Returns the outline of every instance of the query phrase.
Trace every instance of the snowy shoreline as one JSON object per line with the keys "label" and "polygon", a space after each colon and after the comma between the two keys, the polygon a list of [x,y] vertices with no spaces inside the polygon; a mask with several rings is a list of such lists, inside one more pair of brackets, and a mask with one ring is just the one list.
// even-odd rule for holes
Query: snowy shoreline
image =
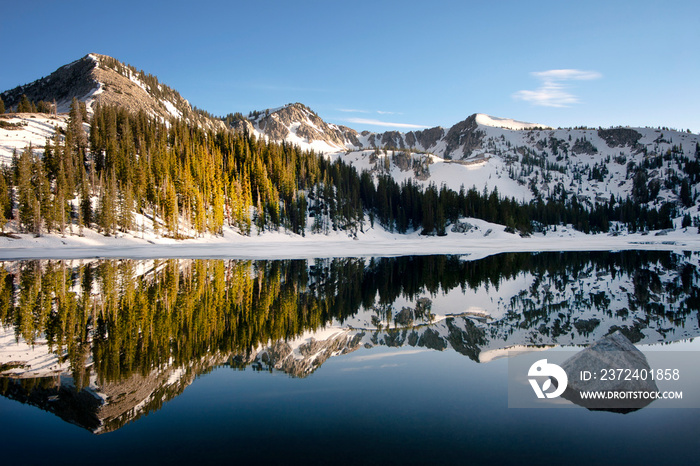
{"label": "snowy shoreline", "polygon": [[143,239],[137,234],[124,234],[108,237],[87,229],[82,236],[52,234],[38,237],[28,234],[17,234],[18,238],[0,237],[0,260],[7,261],[29,259],[131,258],[136,259],[177,258],[281,259],[311,259],[315,258],[426,255],[441,255],[445,254],[464,255],[474,259],[507,252],[586,251],[621,250],[673,250],[700,251],[700,236],[695,228],[658,233],[618,235],[600,234],[592,235],[565,228],[525,238],[504,231],[504,226],[473,219],[468,219],[476,227],[468,233],[449,232],[446,237],[422,236],[417,233],[395,234],[379,228],[367,228],[354,239],[344,232],[333,232],[329,235],[308,233],[305,237],[281,232],[267,232],[261,235],[244,236],[225,228],[223,236],[210,236],[196,239],[178,240],[146,235]]}

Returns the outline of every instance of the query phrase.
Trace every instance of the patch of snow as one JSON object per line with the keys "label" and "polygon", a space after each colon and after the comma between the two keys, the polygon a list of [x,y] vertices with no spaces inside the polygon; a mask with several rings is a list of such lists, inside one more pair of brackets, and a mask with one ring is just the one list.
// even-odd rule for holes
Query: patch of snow
{"label": "patch of snow", "polygon": [[10,124],[18,124],[23,125],[19,128],[15,129],[10,129],[0,128],[0,164],[10,164],[13,152],[16,150],[18,155],[30,144],[37,155],[42,154],[47,139],[53,138],[56,126],[64,130],[67,125],[67,117],[63,115],[54,116],[38,114],[15,114],[2,120]]}
{"label": "patch of snow", "polygon": [[161,101],[171,115],[176,118],[181,118],[183,113],[179,111],[170,101],[164,100],[162,101]]}
{"label": "patch of snow", "polygon": [[518,130],[534,128],[538,127],[543,128],[551,129],[551,127],[546,125],[524,122],[506,118],[495,117],[480,113],[476,115],[476,122],[480,125],[513,130]]}

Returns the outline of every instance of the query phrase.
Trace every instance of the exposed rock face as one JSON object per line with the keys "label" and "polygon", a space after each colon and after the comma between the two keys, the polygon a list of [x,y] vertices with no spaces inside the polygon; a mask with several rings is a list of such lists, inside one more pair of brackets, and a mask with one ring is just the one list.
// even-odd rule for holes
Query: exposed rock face
{"label": "exposed rock face", "polygon": [[[428,150],[433,147],[443,138],[445,134],[445,130],[441,127],[436,127],[424,130],[415,132],[415,137],[420,146],[425,150]],[[408,133],[409,135],[414,133]]]}
{"label": "exposed rock face", "polygon": [[59,108],[68,106],[74,96],[83,101],[93,92],[99,88],[99,84],[94,75],[94,71],[97,65],[96,61],[86,56],[74,62],[59,68],[51,74],[32,83],[14,88],[0,94],[7,107],[15,107],[19,102],[21,97],[24,93],[32,101],[51,101],[56,100]]}
{"label": "exposed rock face", "polygon": [[[652,377],[634,377],[634,370],[639,374],[649,374],[651,370],[644,354],[635,347],[620,331],[616,331],[593,344],[589,347],[573,356],[563,363],[562,367],[567,374],[568,380],[567,388],[562,396],[571,401],[592,410],[602,410],[625,413],[641,409],[652,402],[652,398],[630,398],[621,396],[629,392],[649,393],[659,391]],[[580,393],[585,391],[612,392],[621,395],[619,399],[583,399]],[[616,372],[612,377],[609,370],[623,369],[622,376]],[[590,374],[590,380],[582,380],[582,373]],[[632,377],[625,377],[628,369]]]}
{"label": "exposed rock face", "polygon": [[592,155],[598,152],[597,148],[589,141],[585,139],[577,139],[574,144],[571,151],[575,154],[581,154]]}
{"label": "exposed rock face", "polygon": [[221,120],[209,117],[194,111],[188,102],[176,91],[158,82],[156,78],[121,63],[110,57],[97,54],[90,54],[80,59],[60,68],[46,77],[29,84],[6,91],[0,95],[7,106],[16,106],[24,93],[32,101],[56,101],[58,112],[68,112],[73,97],[87,103],[89,111],[97,104],[117,105],[134,113],[144,110],[147,114],[167,118],[186,118],[205,127],[222,130],[225,126]]}
{"label": "exposed rock face", "polygon": [[[297,103],[287,105],[279,109],[256,112],[250,120],[251,126],[271,140],[276,141],[293,140],[292,136],[302,139],[305,143],[324,142],[339,151],[351,149],[358,150],[376,148],[406,150],[430,151],[436,148],[441,141],[446,141],[446,149],[439,148],[439,155],[444,155],[450,158],[468,158],[474,150],[481,148],[485,133],[479,130],[475,114],[446,131],[443,127],[437,127],[404,133],[397,131],[388,131],[380,133],[365,131],[359,133],[351,128],[326,123],[310,109],[302,104]],[[233,127],[238,130],[248,129],[238,122]],[[363,143],[360,138],[365,138]],[[421,176],[427,176],[424,172]]]}
{"label": "exposed rock face", "polygon": [[640,133],[635,130],[628,128],[614,128],[610,129],[598,129],[598,136],[605,140],[607,145],[610,147],[635,147],[642,136]]}
{"label": "exposed rock face", "polygon": [[242,133],[246,132],[249,134],[253,134],[255,128],[249,120],[245,119],[246,120],[236,120],[232,125],[233,130]]}
{"label": "exposed rock face", "polygon": [[402,171],[407,171],[412,169],[413,164],[413,160],[412,155],[406,152],[401,151],[399,152],[394,152],[392,156],[392,162]]}
{"label": "exposed rock face", "polygon": [[363,147],[359,140],[357,131],[346,126],[338,125],[338,129],[343,136],[355,147]]}
{"label": "exposed rock face", "polygon": [[452,225],[451,230],[452,232],[461,233],[466,233],[470,231],[475,227],[471,224],[467,222],[460,222],[458,221]]}
{"label": "exposed rock face", "polygon": [[257,114],[250,123],[271,140],[276,141],[284,141],[292,134],[308,143],[319,141],[324,142],[339,149],[343,149],[347,146],[360,146],[357,132],[347,127],[328,124],[309,108],[299,103],[293,103],[276,110]]}
{"label": "exposed rock face", "polygon": [[403,139],[403,135],[397,131],[390,131],[382,133],[381,141],[381,145],[385,147],[391,147],[403,149],[406,147]]}
{"label": "exposed rock face", "polygon": [[477,130],[478,126],[475,113],[463,121],[451,127],[445,138],[447,146],[444,154],[445,158],[454,158],[452,154],[460,147],[463,147],[461,157],[459,153],[457,158],[466,158],[470,156],[474,150],[480,148],[484,136],[484,132]]}

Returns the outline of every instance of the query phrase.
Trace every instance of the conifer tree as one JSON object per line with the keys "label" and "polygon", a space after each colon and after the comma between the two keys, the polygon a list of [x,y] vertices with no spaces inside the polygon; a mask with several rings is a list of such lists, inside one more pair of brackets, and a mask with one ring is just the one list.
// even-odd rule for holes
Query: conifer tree
{"label": "conifer tree", "polygon": [[35,203],[35,195],[32,183],[33,161],[32,146],[27,146],[19,156],[17,166],[17,180],[18,202],[20,224],[24,231],[30,232],[34,230],[34,226],[35,214],[34,209],[37,207]]}
{"label": "conifer tree", "polygon": [[165,226],[170,235],[176,238],[178,233],[178,206],[177,195],[174,184],[168,180],[166,180],[163,189],[164,193],[163,206],[163,215],[165,223]]}
{"label": "conifer tree", "polygon": [[50,188],[50,182],[44,169],[44,165],[42,161],[35,156],[32,168],[32,180],[35,198],[38,208],[35,212],[34,231],[35,235],[41,235],[42,231],[42,225],[45,225],[48,233],[53,230],[55,217],[54,216],[53,201]]}
{"label": "conifer tree", "polygon": [[31,113],[32,111],[32,105],[25,93],[23,94],[22,95],[18,104],[17,109],[17,113]]}
{"label": "conifer tree", "polygon": [[5,105],[5,104],[1,97],[0,100],[0,114],[4,114],[6,112]]}
{"label": "conifer tree", "polygon": [[4,232],[5,223],[10,219],[10,215],[7,214],[11,212],[11,205],[10,188],[7,182],[7,177],[5,168],[3,167],[0,171],[0,232]]}
{"label": "conifer tree", "polygon": [[55,183],[54,201],[56,213],[55,217],[57,222],[59,223],[59,228],[62,236],[65,236],[65,230],[67,218],[70,214],[69,205],[67,201],[70,196],[67,182],[65,172],[63,161],[62,160],[58,163],[60,168]]}
{"label": "conifer tree", "polygon": [[[75,98],[73,98],[69,114],[68,126],[66,132],[66,145],[77,162],[76,166],[82,165],[86,159],[88,144],[87,136],[83,127],[83,113],[81,110],[80,102]],[[94,175],[94,167],[90,167],[90,176]],[[94,189],[95,178],[91,177],[92,188]]]}
{"label": "conifer tree", "polygon": [[80,231],[79,233],[82,237],[83,231],[83,227],[90,227],[93,221],[93,210],[90,190],[88,184],[87,176],[83,176],[80,188],[80,203],[78,223]]}
{"label": "conifer tree", "polygon": [[118,219],[119,228],[123,231],[128,231],[133,229],[133,222],[134,200],[132,189],[130,183],[125,184],[127,185],[122,184],[119,189],[119,221]]}

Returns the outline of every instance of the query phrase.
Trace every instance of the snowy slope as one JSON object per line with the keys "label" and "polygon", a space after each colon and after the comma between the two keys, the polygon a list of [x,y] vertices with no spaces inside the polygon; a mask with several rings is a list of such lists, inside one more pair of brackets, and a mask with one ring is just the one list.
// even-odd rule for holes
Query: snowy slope
{"label": "snowy slope", "polygon": [[[619,127],[607,129],[573,128],[555,129],[542,124],[524,122],[481,114],[475,114],[449,128],[437,127],[422,131],[373,133],[367,132],[358,133],[347,128],[327,124],[308,108],[297,103],[253,115],[247,128],[259,137],[298,145],[303,149],[311,149],[353,164],[360,170],[389,173],[400,182],[411,178],[422,184],[446,185],[452,189],[476,187],[480,191],[497,189],[501,195],[527,202],[538,196],[558,198],[576,196],[586,205],[609,202],[611,195],[624,199],[632,194],[634,170],[647,164],[660,167],[647,170],[648,183],[657,182],[660,188],[657,198],[652,200],[652,205],[678,200],[681,180],[685,177],[684,159],[694,160],[699,157],[700,135],[668,129]],[[699,214],[696,207],[686,211],[692,215]],[[697,182],[692,188],[694,194],[700,190]]]}
{"label": "snowy slope", "polygon": [[19,155],[26,147],[31,145],[34,150],[37,154],[43,154],[43,149],[47,139],[52,139],[57,128],[65,129],[67,124],[67,118],[64,114],[56,117],[43,114],[13,114],[0,118],[0,124],[5,123],[9,126],[4,127],[0,127],[0,164],[10,164],[14,150]]}
{"label": "snowy slope", "polygon": [[0,94],[8,109],[15,109],[23,94],[33,102],[43,101],[56,103],[57,113],[68,113],[73,97],[86,104],[88,113],[92,112],[96,103],[119,106],[133,112],[143,111],[150,115],[159,117],[165,120],[172,118],[184,118],[190,122],[212,129],[225,129],[223,121],[194,110],[189,103],[176,91],[161,83],[153,76],[105,55],[91,53],[80,59],[59,68],[49,75],[33,82],[5,91]]}
{"label": "snowy slope", "polygon": [[[688,215],[700,221],[697,199],[700,187],[697,176],[690,188],[692,201],[688,207],[680,204],[682,183],[690,179],[687,161],[700,161],[700,135],[663,128],[554,128],[544,125],[476,113],[448,128],[436,127],[418,131],[371,133],[328,123],[304,104],[297,103],[253,113],[246,119],[238,119],[233,124],[235,130],[244,131],[266,140],[289,143],[354,165],[360,170],[389,174],[400,182],[411,179],[424,186],[432,183],[439,187],[444,185],[453,190],[476,188],[480,192],[498,190],[499,195],[526,202],[539,198],[573,199],[587,207],[633,197],[634,176],[641,167],[652,195],[647,205],[656,208],[667,202],[677,204],[679,216]],[[32,100],[56,98],[59,108],[65,111],[72,95],[88,103],[88,109],[96,102],[118,105],[131,111],[142,111],[164,118],[183,118],[210,128],[223,129],[223,122],[192,110],[188,102],[175,91],[158,82],[156,78],[104,55],[91,54],[61,68],[47,77],[3,93],[3,98],[9,106],[22,93],[27,93]],[[65,127],[65,118],[60,116],[55,121],[44,115],[24,114],[2,118],[0,130],[0,163],[8,163],[14,150],[20,151],[30,144],[37,150],[54,131],[53,126]]]}
{"label": "snowy slope", "polygon": [[501,118],[483,114],[476,114],[476,121],[479,125],[514,130],[533,129],[537,128],[552,129],[546,125],[524,122],[506,118]]}

